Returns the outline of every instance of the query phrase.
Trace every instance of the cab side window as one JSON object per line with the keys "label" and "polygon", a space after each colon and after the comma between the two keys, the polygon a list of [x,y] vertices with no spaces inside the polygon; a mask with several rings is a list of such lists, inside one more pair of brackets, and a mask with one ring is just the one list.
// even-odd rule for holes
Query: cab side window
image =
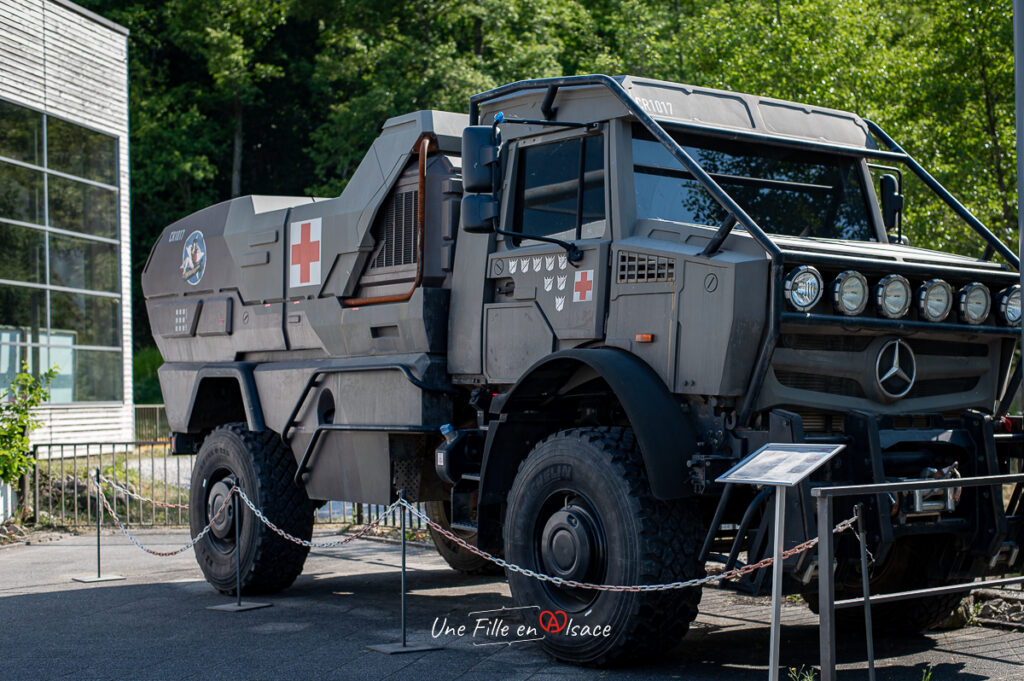
{"label": "cab side window", "polygon": [[581,238],[582,224],[605,219],[603,136],[595,135],[528,147],[520,150],[513,231],[528,235],[535,234],[544,236],[557,235],[576,239]]}

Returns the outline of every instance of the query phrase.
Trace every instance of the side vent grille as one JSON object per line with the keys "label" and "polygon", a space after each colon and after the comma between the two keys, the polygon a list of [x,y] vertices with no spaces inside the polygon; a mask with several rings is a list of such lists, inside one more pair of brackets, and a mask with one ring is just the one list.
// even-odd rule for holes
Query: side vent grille
{"label": "side vent grille", "polygon": [[416,229],[418,190],[394,193],[388,201],[382,214],[378,216],[372,231],[372,235],[377,245],[377,250],[370,268],[375,269],[412,264],[416,263],[417,254],[416,245]]}
{"label": "side vent grille", "polygon": [[674,281],[675,260],[669,258],[632,252],[623,250],[619,252],[618,265],[618,283],[642,283]]}

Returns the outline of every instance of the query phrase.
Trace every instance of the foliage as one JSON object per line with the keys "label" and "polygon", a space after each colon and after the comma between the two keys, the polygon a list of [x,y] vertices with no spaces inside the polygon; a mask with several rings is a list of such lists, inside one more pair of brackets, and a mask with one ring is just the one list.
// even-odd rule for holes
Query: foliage
{"label": "foliage", "polygon": [[163,402],[162,392],[157,376],[157,371],[163,362],[160,352],[155,346],[148,346],[137,350],[133,353],[133,383],[134,403],[139,404],[159,404]]}
{"label": "foliage", "polygon": [[[133,266],[140,271],[161,228],[187,214],[238,193],[338,195],[387,118],[427,107],[466,112],[469,95],[516,79],[595,72],[638,75],[737,90],[851,110],[877,122],[985,223],[1016,247],[1016,161],[1013,108],[1012,12],[1009,3],[854,0],[495,0],[462,3],[451,0],[173,0],[163,3],[139,0],[79,0],[83,5],[130,28]],[[908,199],[904,227],[914,246],[978,254],[981,243],[938,198],[905,173]],[[136,347],[152,344],[138,285],[133,293]]]}
{"label": "foliage", "polygon": [[792,667],[788,667],[788,677],[789,681],[816,681],[816,674],[814,668],[807,669],[802,664],[799,669]]}
{"label": "foliage", "polygon": [[29,470],[34,462],[30,452],[31,448],[29,438],[30,432],[41,424],[31,411],[49,399],[49,384],[57,376],[58,368],[52,368],[40,376],[36,376],[29,372],[28,364],[23,364],[21,372],[16,376],[11,385],[0,397],[0,482],[13,483]]}

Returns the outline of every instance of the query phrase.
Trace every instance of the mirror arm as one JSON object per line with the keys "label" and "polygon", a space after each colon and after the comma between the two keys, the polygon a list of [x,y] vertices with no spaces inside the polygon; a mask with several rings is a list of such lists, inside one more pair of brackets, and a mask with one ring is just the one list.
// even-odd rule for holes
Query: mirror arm
{"label": "mirror arm", "polygon": [[504,230],[497,228],[497,219],[495,218],[494,233],[520,239],[529,239],[554,244],[563,248],[566,252],[569,263],[575,263],[579,261],[583,258],[583,253],[581,249],[573,243],[567,242],[554,238],[545,236],[514,232]]}

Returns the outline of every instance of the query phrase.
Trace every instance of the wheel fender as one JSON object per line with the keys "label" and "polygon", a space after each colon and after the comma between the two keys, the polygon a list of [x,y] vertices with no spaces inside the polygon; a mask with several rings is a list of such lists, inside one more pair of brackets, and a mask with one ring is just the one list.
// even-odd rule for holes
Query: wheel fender
{"label": "wheel fender", "polygon": [[[232,362],[213,365],[203,365],[198,367],[178,364],[165,364],[158,370],[161,376],[192,370],[194,375],[183,420],[188,432],[198,432],[243,417],[250,431],[259,432],[266,430],[263,413],[253,374],[254,364],[243,362]],[[226,414],[220,419],[216,413],[209,413],[210,405],[206,403],[206,392],[214,381],[230,381],[237,386],[241,405],[219,405],[225,408],[241,406],[241,414]],[[167,387],[162,379],[162,384],[165,400],[169,397]]]}
{"label": "wheel fender", "polygon": [[649,366],[634,355],[612,348],[566,350],[555,353],[533,365],[510,391],[492,401],[490,422],[481,469],[481,503],[501,502],[510,488],[520,462],[526,454],[522,449],[523,439],[534,442],[548,433],[538,431],[538,425],[516,420],[516,414],[556,387],[560,386],[582,367],[589,367],[605,381],[621,403],[639,443],[652,494],[663,501],[692,495],[685,463],[697,441],[696,431],[690,419],[663,382]]}

